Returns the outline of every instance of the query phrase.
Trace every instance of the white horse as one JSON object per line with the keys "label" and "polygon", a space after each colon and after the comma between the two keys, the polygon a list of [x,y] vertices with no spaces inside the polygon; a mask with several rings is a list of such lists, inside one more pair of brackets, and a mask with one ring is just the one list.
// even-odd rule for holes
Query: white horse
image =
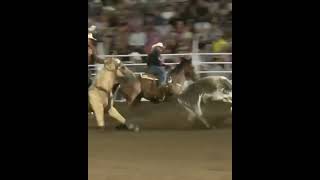
{"label": "white horse", "polygon": [[112,117],[119,121],[123,125],[120,127],[125,127],[130,130],[139,131],[139,127],[131,123],[127,123],[126,119],[117,111],[113,105],[112,90],[113,86],[118,83],[120,77],[134,77],[133,72],[128,69],[119,59],[115,58],[109,58],[105,60],[103,69],[99,71],[95,78],[94,82],[93,82],[88,91],[90,108],[93,112],[95,116],[97,123],[98,127],[104,129],[105,127],[104,113],[107,109],[108,114]]}

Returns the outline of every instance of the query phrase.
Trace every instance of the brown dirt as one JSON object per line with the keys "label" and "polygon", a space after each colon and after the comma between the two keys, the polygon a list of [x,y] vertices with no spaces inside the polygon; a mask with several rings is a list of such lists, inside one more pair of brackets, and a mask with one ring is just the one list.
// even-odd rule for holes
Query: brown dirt
{"label": "brown dirt", "polygon": [[[90,127],[95,126],[95,122],[89,118],[88,147],[88,163],[89,180],[232,180],[232,159],[231,154],[232,130],[230,121],[225,121],[219,129],[215,130],[203,130],[201,124],[191,124],[185,120],[186,114],[183,110],[174,104],[160,104],[156,105],[146,102],[136,109],[134,113],[130,112],[124,104],[117,104],[116,106],[121,113],[127,118],[139,124],[143,127],[141,133],[136,133],[123,131],[121,132],[110,129],[104,132],[98,131]],[[212,107],[206,110],[206,116],[211,115],[211,123],[218,119],[225,118],[227,114],[225,110],[229,107],[219,104]],[[116,124],[115,121],[108,120],[108,125],[112,127]],[[151,111],[156,109],[158,111]]]}
{"label": "brown dirt", "polygon": [[98,132],[94,130],[89,130],[89,151],[88,155],[89,169],[89,180],[187,180],[231,180],[232,175],[231,140],[231,129],[225,129],[221,130],[205,130],[183,131],[171,130],[173,131],[155,130],[148,130],[140,133],[108,131],[106,132]]}
{"label": "brown dirt", "polygon": [[[186,120],[187,118],[187,112],[181,106],[174,102],[170,102],[155,104],[148,102],[143,102],[133,109],[129,109],[129,107],[124,103],[116,103],[115,106],[118,110],[129,122],[133,122],[138,124],[144,129],[199,129],[204,128],[203,124],[199,120],[192,123]],[[231,119],[230,104],[220,103],[216,102],[202,107],[203,108],[204,116],[208,119],[209,123],[222,127],[231,126]],[[106,115],[106,123],[108,127],[113,127],[119,123]],[[90,117],[88,123],[89,127],[96,127],[96,121]]]}

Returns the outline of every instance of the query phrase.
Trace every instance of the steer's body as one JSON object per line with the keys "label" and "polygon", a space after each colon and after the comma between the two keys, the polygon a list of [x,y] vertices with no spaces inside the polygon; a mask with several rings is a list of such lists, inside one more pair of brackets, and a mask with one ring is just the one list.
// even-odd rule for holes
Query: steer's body
{"label": "steer's body", "polygon": [[226,78],[222,76],[211,76],[202,78],[187,87],[182,94],[178,97],[178,101],[188,112],[188,120],[193,121],[198,118],[207,128],[211,127],[207,120],[203,117],[203,113],[201,107],[202,102],[205,104],[211,101],[222,101],[228,103],[232,103],[232,86],[231,81]]}

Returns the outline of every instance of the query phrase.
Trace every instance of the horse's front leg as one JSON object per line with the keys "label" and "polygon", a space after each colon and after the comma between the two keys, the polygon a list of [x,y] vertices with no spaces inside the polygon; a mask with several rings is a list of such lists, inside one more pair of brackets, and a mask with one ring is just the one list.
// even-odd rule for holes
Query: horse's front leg
{"label": "horse's front leg", "polygon": [[126,97],[127,105],[128,105],[130,110],[132,110],[141,103],[142,94],[140,92],[140,94],[128,97]]}

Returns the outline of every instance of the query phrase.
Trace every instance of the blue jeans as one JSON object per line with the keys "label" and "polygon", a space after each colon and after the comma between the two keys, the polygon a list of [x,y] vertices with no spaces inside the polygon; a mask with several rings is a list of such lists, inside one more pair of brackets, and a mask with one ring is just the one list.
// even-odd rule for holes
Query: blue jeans
{"label": "blue jeans", "polygon": [[150,67],[149,65],[148,72],[149,73],[155,75],[159,80],[159,84],[161,85],[165,85],[166,83],[166,79],[167,73],[166,75],[165,67],[161,66],[157,66],[151,65]]}

